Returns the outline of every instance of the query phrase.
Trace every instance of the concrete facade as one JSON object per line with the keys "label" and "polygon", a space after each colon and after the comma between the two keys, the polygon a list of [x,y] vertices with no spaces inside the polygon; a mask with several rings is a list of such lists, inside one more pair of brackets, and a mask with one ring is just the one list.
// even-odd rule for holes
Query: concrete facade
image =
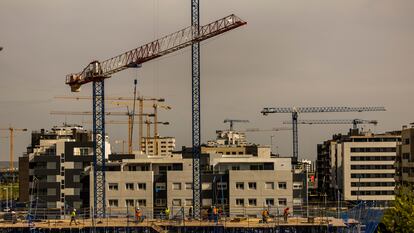
{"label": "concrete facade", "polygon": [[397,157],[395,165],[396,169],[396,174],[395,179],[398,185],[413,186],[414,184],[414,126],[413,124],[409,127],[403,125],[401,136],[401,143],[397,147]]}
{"label": "concrete facade", "polygon": [[[317,173],[320,184],[319,189],[320,194],[326,195],[334,200],[352,200],[350,201],[362,200],[389,201],[394,199],[394,190],[395,186],[394,175],[395,171],[394,164],[396,157],[396,146],[401,140],[401,136],[400,131],[384,133],[385,134],[374,134],[370,132],[361,132],[352,129],[348,135],[335,135],[332,140],[327,141],[323,150],[318,150],[318,164]],[[324,163],[320,162],[322,158],[326,161]],[[329,159],[325,158],[329,155]]]}
{"label": "concrete facade", "polygon": [[22,163],[20,168],[22,172],[19,178],[20,192],[22,196],[21,201],[32,201],[36,200],[36,209],[46,209],[50,213],[54,212],[57,214],[49,218],[55,218],[60,214],[67,213],[73,208],[81,209],[85,208],[89,208],[89,181],[88,176],[84,174],[84,169],[89,166],[93,160],[92,155],[92,148],[91,133],[80,126],[74,125],[65,125],[58,127],[54,127],[50,130],[32,131],[32,140],[31,144],[27,149],[27,153],[18,160]]}
{"label": "concrete facade", "polygon": [[141,148],[143,154],[154,156],[166,156],[171,155],[173,151],[175,151],[176,146],[174,137],[158,137],[156,141],[153,136],[149,138],[145,137],[142,139],[141,146],[142,150]]}

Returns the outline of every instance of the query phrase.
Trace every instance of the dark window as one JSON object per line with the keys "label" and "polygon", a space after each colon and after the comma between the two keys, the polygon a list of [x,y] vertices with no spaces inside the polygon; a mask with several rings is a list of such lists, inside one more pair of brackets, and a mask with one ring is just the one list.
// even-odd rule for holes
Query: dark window
{"label": "dark window", "polygon": [[396,147],[373,147],[369,148],[361,147],[363,148],[357,147],[353,147],[355,148],[351,148],[351,152],[367,153],[376,152],[396,152]]}
{"label": "dark window", "polygon": [[351,165],[351,170],[377,170],[390,169],[394,169],[394,166],[392,165]]}

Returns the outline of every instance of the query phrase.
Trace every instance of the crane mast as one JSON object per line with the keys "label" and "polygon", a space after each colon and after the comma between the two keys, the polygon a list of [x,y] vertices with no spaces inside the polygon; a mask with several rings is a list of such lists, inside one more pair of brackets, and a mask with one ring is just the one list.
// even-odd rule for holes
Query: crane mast
{"label": "crane mast", "polygon": [[[201,105],[200,84],[200,42],[192,43],[191,55],[192,61],[192,129],[192,141],[193,163],[193,214],[195,219],[201,219],[201,182],[200,159],[201,132],[200,105]],[[200,32],[199,5],[199,0],[191,0],[191,26],[193,29],[192,36],[196,38],[200,36]]]}
{"label": "crane mast", "polygon": [[299,113],[314,113],[337,112],[355,112],[378,111],[385,111],[385,107],[354,107],[341,106],[337,107],[278,107],[264,108],[261,112],[264,116],[273,113],[292,113],[292,126],[293,148],[293,159],[297,160],[298,158],[298,117]]}
{"label": "crane mast", "polygon": [[233,14],[200,27],[199,22],[199,0],[192,0],[192,25],[188,27],[176,32],[109,59],[100,62],[95,60],[91,62],[80,73],[73,73],[66,76],[66,84],[70,86],[72,92],[79,92],[82,85],[92,82],[93,110],[93,144],[94,158],[93,162],[94,188],[94,216],[100,218],[106,217],[105,188],[105,109],[104,80],[116,73],[129,68],[139,68],[143,63],[157,58],[192,45],[192,52],[193,60],[192,64],[193,114],[193,148],[195,152],[193,168],[194,168],[194,186],[193,191],[194,211],[195,217],[200,218],[200,195],[201,191],[199,162],[200,131],[200,90],[199,73],[200,69],[199,56],[199,42],[218,35],[246,24],[246,23]]}

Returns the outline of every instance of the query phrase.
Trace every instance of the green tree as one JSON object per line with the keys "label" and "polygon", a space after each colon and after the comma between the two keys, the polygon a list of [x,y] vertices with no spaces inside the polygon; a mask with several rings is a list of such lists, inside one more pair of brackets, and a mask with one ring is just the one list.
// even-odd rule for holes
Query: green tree
{"label": "green tree", "polygon": [[412,187],[401,186],[397,191],[392,207],[388,208],[385,212],[382,221],[386,228],[390,232],[399,232],[403,233],[414,232],[414,192]]}

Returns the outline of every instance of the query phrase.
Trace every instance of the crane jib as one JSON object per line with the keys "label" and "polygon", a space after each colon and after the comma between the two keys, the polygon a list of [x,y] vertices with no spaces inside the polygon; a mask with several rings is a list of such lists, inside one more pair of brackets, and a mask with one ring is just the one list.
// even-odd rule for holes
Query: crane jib
{"label": "crane jib", "polygon": [[91,62],[84,70],[79,73],[71,74],[66,76],[66,83],[72,87],[72,91],[79,91],[80,87],[84,84],[101,79],[109,78],[113,74],[128,68],[138,66],[145,62],[149,61],[187,47],[191,45],[218,35],[246,24],[247,23],[233,14],[228,16],[197,28],[191,26],[156,40],[112,58],[101,62],[97,61]]}

